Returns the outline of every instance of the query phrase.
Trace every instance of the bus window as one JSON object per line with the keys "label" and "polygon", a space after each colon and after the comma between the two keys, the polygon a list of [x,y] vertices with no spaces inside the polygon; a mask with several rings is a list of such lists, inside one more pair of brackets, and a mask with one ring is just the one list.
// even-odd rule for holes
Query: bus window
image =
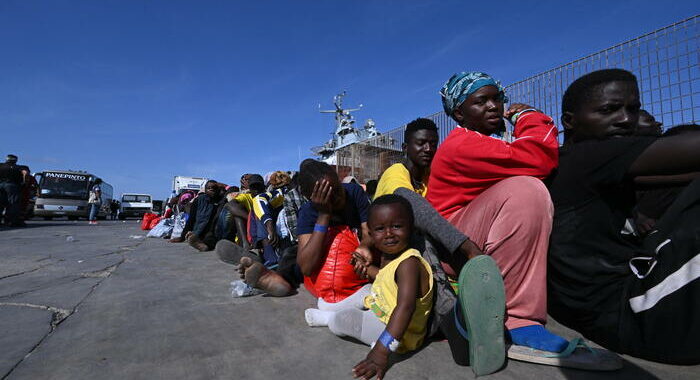
{"label": "bus window", "polygon": [[47,172],[41,179],[39,197],[44,198],[82,199],[87,199],[89,192],[89,181],[87,176],[79,175],[72,175],[60,173],[53,173]]}

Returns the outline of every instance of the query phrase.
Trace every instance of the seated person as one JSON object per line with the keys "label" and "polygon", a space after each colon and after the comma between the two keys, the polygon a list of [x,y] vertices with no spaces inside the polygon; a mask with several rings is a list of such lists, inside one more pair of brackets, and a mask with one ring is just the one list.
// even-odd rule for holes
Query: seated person
{"label": "seated person", "polygon": [[[251,286],[260,289],[273,296],[288,296],[304,281],[296,261],[298,244],[298,239],[296,232],[298,214],[301,206],[308,201],[300,192],[298,185],[298,175],[294,174],[289,185],[289,190],[284,194],[283,211],[279,214],[277,226],[284,225],[284,227],[279,229],[280,240],[286,241],[282,245],[287,247],[281,251],[280,260],[277,267],[273,270],[266,269],[258,257],[246,253],[244,249],[236,246],[231,242],[223,240],[218,243],[216,248],[222,260],[228,263],[239,265],[238,270],[241,277]],[[248,259],[241,260],[246,255]]]}
{"label": "seated person", "polygon": [[560,150],[560,166],[549,187],[555,208],[548,267],[549,313],[558,321],[609,349],[654,361],[677,364],[700,364],[700,329],[696,318],[700,313],[700,224],[700,180],[695,179],[685,188],[658,221],[653,232],[638,243],[623,238],[620,233],[635,204],[634,184],[644,182],[665,185],[700,169],[700,131],[659,138],[630,136],[636,127],[641,106],[636,77],[630,72],[619,69],[608,69],[589,73],[575,80],[567,89],[562,99],[562,120],[565,130],[565,141]]}
{"label": "seated person", "polygon": [[[385,170],[380,178],[375,195],[379,197],[388,194],[400,195],[410,203],[415,222],[414,238],[411,246],[421,251],[422,255],[431,265],[436,289],[435,292],[436,298],[427,334],[432,337],[439,329],[448,340],[456,362],[461,365],[466,365],[464,358],[467,346],[463,344],[463,339],[455,336],[454,317],[454,309],[457,305],[456,301],[457,297],[439,261],[454,261],[449,258],[453,255],[461,256],[463,260],[483,254],[478,247],[463,234],[443,218],[423,197],[426,193],[430,175],[430,166],[438,146],[438,130],[434,122],[428,119],[420,118],[407,124],[404,134],[403,149],[407,158],[405,162],[395,164]],[[472,288],[469,292],[474,293],[479,291]]]}
{"label": "seated person", "polygon": [[[250,230],[256,231],[253,221],[253,215],[254,199],[257,195],[265,192],[265,186],[263,177],[258,174],[246,174],[241,177],[241,191],[236,195],[232,201],[228,201],[225,206],[229,212],[233,217],[237,235],[235,241],[246,251],[250,250],[253,239],[253,235]],[[230,243],[225,241],[217,245],[215,249],[220,259],[225,262],[236,265],[238,265],[240,257],[232,252]]]}
{"label": "seated person", "polygon": [[[366,194],[358,184],[341,184],[334,169],[326,163],[309,159],[301,163],[299,175],[299,188],[303,196],[310,200],[300,207],[297,219],[297,234],[299,245],[297,253],[297,263],[304,278],[304,285],[311,294],[318,298],[318,309],[331,310],[337,307],[342,307],[342,302],[362,287],[368,281],[359,277],[350,263],[353,253],[359,246],[358,234],[367,238],[366,226],[368,203]],[[240,262],[243,275],[247,284],[263,290],[272,295],[288,295],[293,286],[279,274],[264,267],[256,257],[229,244],[227,253],[231,254],[224,261],[234,264]]]}
{"label": "seated person", "polygon": [[309,201],[300,208],[297,223],[297,234],[299,242],[297,262],[304,277],[304,284],[308,291],[318,298],[318,309],[329,310],[343,306],[337,305],[368,282],[356,274],[350,260],[359,243],[359,239],[367,239],[367,213],[369,206],[366,193],[359,185],[351,183],[341,184],[335,171],[330,165],[319,161],[307,160],[300,166],[299,181],[301,192]]}
{"label": "seated person", "polygon": [[170,242],[175,243],[180,243],[185,241],[185,237],[192,227],[192,224],[187,224],[191,210],[193,201],[195,198],[194,192],[188,190],[181,193],[181,194],[172,198],[174,201],[173,212],[177,220],[178,219],[185,220],[185,225],[178,231],[174,228],[173,233],[171,236]]}
{"label": "seated person", "polygon": [[197,196],[193,202],[187,223],[186,229],[189,231],[186,235],[186,239],[189,245],[201,252],[212,250],[216,243],[216,239],[214,231],[216,212],[219,202],[223,199],[220,184],[214,180],[210,180],[205,183],[205,189],[204,193]]}
{"label": "seated person", "polygon": [[261,244],[263,249],[264,266],[271,267],[276,266],[278,261],[280,252],[288,246],[279,244],[284,242],[281,242],[278,235],[276,226],[278,214],[282,210],[284,195],[287,191],[287,186],[292,178],[286,173],[281,171],[277,171],[270,174],[268,183],[269,191],[260,193],[253,198],[253,215],[251,219],[255,225],[255,229],[256,233],[253,238],[253,245]]}
{"label": "seated person", "polygon": [[239,192],[239,188],[235,186],[229,186],[225,189],[224,198],[218,205],[216,212],[217,214],[214,227],[214,234],[217,242],[223,239],[235,241],[237,237],[237,226],[234,220],[234,216],[226,205],[228,202],[233,201]]}
{"label": "seated person", "polygon": [[[560,352],[566,348],[569,342],[543,328],[547,317],[546,292],[546,260],[553,209],[548,192],[541,180],[549,175],[557,165],[558,150],[557,129],[550,117],[525,104],[514,104],[504,113],[507,96],[499,83],[485,73],[463,72],[452,76],[441,90],[444,112],[458,123],[438,148],[432,163],[426,198],[439,213],[475,244],[479,250],[493,258],[501,272],[503,285],[496,280],[480,293],[487,299],[497,300],[501,297],[489,298],[489,294],[499,294],[505,290],[505,306],[494,302],[487,307],[469,308],[462,295],[469,294],[461,281],[459,292],[461,307],[467,327],[476,328],[476,332],[468,331],[471,345],[482,346],[484,354],[471,367],[478,375],[495,372],[503,365],[505,358],[503,327],[514,344],[546,351]],[[463,254],[443,257],[443,267],[447,275],[454,279],[463,268],[467,258]],[[505,131],[504,117],[514,121],[514,141],[510,143],[490,136]],[[470,323],[479,320],[489,321],[488,326]],[[496,315],[505,307],[505,321]]]}
{"label": "seated person", "polygon": [[284,196],[283,205],[283,210],[278,217],[278,233],[282,242],[281,246],[287,246],[282,250],[278,265],[277,272],[294,288],[298,287],[304,280],[296,260],[298,248],[297,221],[300,208],[309,200],[301,194],[298,182],[298,172],[293,172],[288,189]]}
{"label": "seated person", "polygon": [[409,247],[413,226],[413,213],[409,203],[399,196],[391,194],[379,197],[370,207],[368,225],[372,241],[372,247],[381,253],[380,266],[365,262],[360,254],[353,257],[374,284],[366,285],[348,299],[343,308],[331,311],[307,309],[306,318],[310,326],[328,326],[333,333],[339,336],[350,336],[372,347],[366,357],[353,368],[353,376],[368,379],[376,376],[381,379],[387,370],[389,354],[393,352],[404,353],[416,350],[422,345],[427,329],[427,321],[432,306],[433,284],[430,266],[420,255],[418,251]]}

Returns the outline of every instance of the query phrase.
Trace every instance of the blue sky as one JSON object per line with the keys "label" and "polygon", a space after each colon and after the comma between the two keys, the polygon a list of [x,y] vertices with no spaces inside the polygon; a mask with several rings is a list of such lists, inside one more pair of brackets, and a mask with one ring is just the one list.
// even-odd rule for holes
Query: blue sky
{"label": "blue sky", "polygon": [[296,169],[300,158],[310,157],[309,147],[325,142],[333,128],[332,116],[318,114],[318,103],[330,108],[334,94],[347,89],[346,105],[365,104],[355,115],[359,124],[372,117],[381,132],[441,109],[438,90],[454,71],[485,70],[507,84],[699,13],[696,1],[539,1],[535,2],[405,1],[41,1],[3,0],[0,4],[0,154],[14,153],[34,171],[70,168],[91,171],[113,185],[116,192],[149,192],[159,199],[167,196],[173,175],[205,176],[234,185],[242,173]]}

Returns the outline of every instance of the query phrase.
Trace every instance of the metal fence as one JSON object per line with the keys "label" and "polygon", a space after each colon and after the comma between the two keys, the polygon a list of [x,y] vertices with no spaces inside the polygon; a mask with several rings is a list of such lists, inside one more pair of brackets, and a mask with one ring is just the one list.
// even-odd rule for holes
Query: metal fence
{"label": "metal fence", "polygon": [[[698,44],[700,37],[700,14],[686,19],[555,68],[506,86],[511,103],[523,103],[531,105],[550,115],[558,124],[561,116],[561,99],[566,88],[577,78],[589,72],[606,68],[622,68],[632,72],[637,76],[642,106],[667,128],[681,124],[696,123],[700,121],[700,51]],[[402,158],[401,147],[405,125],[393,129],[380,136],[338,150],[338,168],[341,178],[345,175],[353,175],[361,182],[378,178],[385,169]],[[441,111],[425,117],[434,121],[438,127],[441,142],[455,126],[455,122]]]}
{"label": "metal fence", "polygon": [[346,146],[336,151],[336,168],[341,179],[347,176],[353,176],[361,183],[365,183],[372,179],[378,179],[386,168],[395,163],[400,162],[403,157],[402,149],[404,126],[391,130],[373,138]]}
{"label": "metal fence", "polygon": [[561,100],[564,92],[571,82],[586,73],[606,68],[621,68],[632,72],[637,76],[642,106],[666,127],[697,122],[700,118],[700,74],[698,40],[700,36],[700,14],[649,33],[512,84],[506,87],[511,102],[530,104],[545,112],[558,122],[561,115]]}

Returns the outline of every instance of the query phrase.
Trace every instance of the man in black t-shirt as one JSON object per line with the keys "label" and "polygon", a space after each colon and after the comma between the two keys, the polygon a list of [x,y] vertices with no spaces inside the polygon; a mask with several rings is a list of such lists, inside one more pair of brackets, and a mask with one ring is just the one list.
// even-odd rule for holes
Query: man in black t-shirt
{"label": "man in black t-shirt", "polygon": [[[641,107],[635,75],[623,70],[613,69],[593,72],[578,79],[567,89],[562,102],[562,121],[565,128],[565,143],[560,150],[559,167],[549,185],[555,208],[554,222],[550,245],[548,275],[549,313],[560,322],[579,331],[589,338],[610,349],[655,361],[680,364],[700,364],[700,325],[697,321],[700,310],[700,180],[693,178],[693,172],[700,172],[700,132],[662,138],[632,137]],[[626,219],[631,216],[635,201],[634,188],[636,183],[672,183],[680,179],[689,184],[658,222],[654,230],[640,244],[624,239],[621,234]]]}
{"label": "man in black t-shirt", "polygon": [[4,221],[6,225],[13,226],[22,226],[24,223],[19,219],[20,211],[21,194],[20,192],[24,174],[21,167],[17,165],[17,156],[11,154],[8,155],[5,163],[0,163],[0,219],[5,211]]}

